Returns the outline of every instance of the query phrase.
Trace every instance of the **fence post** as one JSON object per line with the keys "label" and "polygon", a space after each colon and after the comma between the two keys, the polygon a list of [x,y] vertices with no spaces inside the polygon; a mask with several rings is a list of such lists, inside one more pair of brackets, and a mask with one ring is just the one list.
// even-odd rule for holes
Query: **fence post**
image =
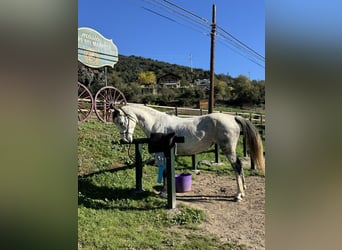
{"label": "fence post", "polygon": [[254,170],[255,170],[255,165],[253,160],[252,159],[251,157],[250,159],[251,165],[251,169]]}
{"label": "fence post", "polygon": [[179,108],[175,107],[175,115],[178,116],[178,109]]}
{"label": "fence post", "polygon": [[260,114],[260,120],[261,126],[263,123],[263,116],[264,115]]}

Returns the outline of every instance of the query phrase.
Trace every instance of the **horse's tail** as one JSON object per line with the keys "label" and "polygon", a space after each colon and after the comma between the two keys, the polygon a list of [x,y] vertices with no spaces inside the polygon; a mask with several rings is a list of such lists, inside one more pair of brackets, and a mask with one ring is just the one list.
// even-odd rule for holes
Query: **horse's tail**
{"label": "horse's tail", "polygon": [[250,151],[250,155],[253,162],[258,166],[261,171],[265,174],[265,162],[263,152],[263,146],[261,138],[259,133],[257,129],[250,121],[239,116],[236,116],[235,119],[241,126],[245,137],[246,138],[249,145]]}

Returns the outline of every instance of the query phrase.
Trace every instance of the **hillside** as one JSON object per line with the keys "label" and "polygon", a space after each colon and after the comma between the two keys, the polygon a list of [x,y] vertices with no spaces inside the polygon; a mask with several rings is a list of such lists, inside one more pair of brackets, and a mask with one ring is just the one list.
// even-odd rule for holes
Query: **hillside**
{"label": "hillside", "polygon": [[191,73],[191,67],[181,66],[176,64],[172,64],[156,60],[141,57],[133,56],[127,56],[119,55],[119,60],[115,67],[114,71],[118,73],[121,78],[126,82],[136,81],[139,72],[150,71],[154,72],[157,77],[159,77],[168,73],[172,73],[180,76],[184,81],[191,82],[195,79],[200,78],[209,78],[210,72],[202,69],[193,69]]}
{"label": "hillside", "polygon": [[[129,56],[119,55],[119,59],[113,70],[108,66],[106,75],[104,68],[98,69],[89,68],[80,63],[78,68],[78,80],[86,85],[92,93],[96,93],[99,89],[107,84],[114,86],[122,91],[129,102],[134,102],[178,106],[192,106],[200,100],[208,99],[208,89],[204,89],[193,85],[195,79],[210,79],[210,71],[197,68],[192,69],[189,67],[136,56]],[[215,74],[215,104],[221,103],[225,105],[240,106],[263,106],[265,102],[265,81],[260,81],[252,80],[245,76],[241,75],[235,78],[224,74]],[[156,79],[170,73],[174,74],[180,77],[180,88],[169,89],[156,85]],[[154,77],[151,86],[143,86],[139,78],[141,73],[151,72]]]}
{"label": "hillside", "polygon": [[[115,65],[114,69],[108,67],[108,75],[116,73],[121,79],[124,83],[128,83],[136,81],[139,73],[143,72],[150,71],[154,72],[157,77],[159,77],[168,73],[172,73],[180,76],[182,80],[187,82],[192,83],[194,79],[204,79],[210,77],[210,71],[197,68],[193,68],[192,72],[190,67],[178,65],[142,57],[138,56],[129,56],[119,55],[119,59],[117,64]],[[234,78],[224,74],[215,74],[216,79],[228,82],[232,82]],[[100,74],[104,69],[88,69],[89,70]],[[83,65],[79,62],[79,72]]]}

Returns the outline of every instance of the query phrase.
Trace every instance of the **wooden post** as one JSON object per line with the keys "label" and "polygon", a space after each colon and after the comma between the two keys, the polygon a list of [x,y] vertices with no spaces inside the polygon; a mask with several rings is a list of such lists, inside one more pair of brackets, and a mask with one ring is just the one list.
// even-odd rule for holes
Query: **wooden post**
{"label": "wooden post", "polygon": [[208,113],[212,113],[213,112],[214,102],[214,63],[215,45],[216,25],[216,7],[217,6],[213,5],[212,10],[212,22],[211,27],[212,25],[211,34],[211,42],[210,61],[210,90],[208,106]]}
{"label": "wooden post", "polygon": [[[176,207],[176,199],[175,176],[175,168],[174,164],[175,158],[175,147],[173,147],[168,150],[170,151],[165,152],[167,173],[167,187],[168,199],[168,203],[167,207],[171,209]],[[150,138],[140,138],[132,140],[135,145],[135,150],[136,172],[136,187],[135,192],[140,192],[144,191],[142,187],[143,164],[142,159],[142,144],[150,142]],[[184,143],[184,137],[176,137],[175,140],[176,143]],[[123,144],[128,144],[130,143],[124,142],[120,142]]]}
{"label": "wooden post", "polygon": [[195,153],[193,156],[192,154],[192,167],[195,171],[197,168],[197,157]]}
{"label": "wooden post", "polygon": [[104,100],[103,103],[103,113],[104,115],[103,116],[106,122],[107,122],[107,118],[106,105],[106,100]]}
{"label": "wooden post", "polygon": [[167,197],[168,203],[167,207],[170,209],[172,209],[176,208],[176,197],[175,178],[175,170],[174,165],[175,155],[174,151],[175,151],[174,147],[173,147],[169,149],[169,153],[166,157],[167,178]]}
{"label": "wooden post", "polygon": [[219,148],[217,144],[215,144],[215,162],[218,163],[220,162],[219,153]]}
{"label": "wooden post", "polygon": [[144,191],[142,187],[142,176],[143,170],[142,172],[143,167],[142,158],[142,144],[138,142],[135,142],[135,151],[136,169],[136,192],[140,192]]}
{"label": "wooden post", "polygon": [[[214,4],[212,7],[212,22],[211,27],[212,25],[211,34],[211,43],[210,62],[210,90],[208,106],[208,112],[209,114],[213,112],[214,108],[214,81],[215,77],[214,75],[215,73],[214,68],[215,48],[216,25],[216,7]],[[219,145],[215,144],[215,162],[219,164],[219,151],[218,146]]]}
{"label": "wooden post", "polygon": [[255,170],[255,165],[253,159],[252,161],[252,157],[250,160],[251,164],[251,169],[254,170]]}

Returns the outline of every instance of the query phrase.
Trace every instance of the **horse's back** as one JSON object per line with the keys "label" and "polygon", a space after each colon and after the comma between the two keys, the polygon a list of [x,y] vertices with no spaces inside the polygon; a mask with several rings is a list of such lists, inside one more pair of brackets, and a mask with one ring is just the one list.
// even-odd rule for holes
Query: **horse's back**
{"label": "horse's back", "polygon": [[[232,133],[240,132],[240,128],[238,124],[235,119],[235,116],[227,114],[221,113],[213,113],[206,115],[209,116],[211,120],[212,119],[215,124],[216,129],[221,129],[227,132],[234,132]],[[218,132],[222,132],[224,131],[220,131]]]}
{"label": "horse's back", "polygon": [[206,150],[212,145],[216,143],[220,144],[224,143],[225,144],[230,143],[235,144],[238,138],[240,131],[239,125],[236,122],[233,116],[217,113],[213,113],[211,114],[202,116],[194,117],[191,119],[183,119],[183,118],[175,120],[175,124],[170,126],[171,130],[173,129],[178,136],[185,136],[185,143],[179,144],[177,150],[178,154],[186,155],[198,153]]}

